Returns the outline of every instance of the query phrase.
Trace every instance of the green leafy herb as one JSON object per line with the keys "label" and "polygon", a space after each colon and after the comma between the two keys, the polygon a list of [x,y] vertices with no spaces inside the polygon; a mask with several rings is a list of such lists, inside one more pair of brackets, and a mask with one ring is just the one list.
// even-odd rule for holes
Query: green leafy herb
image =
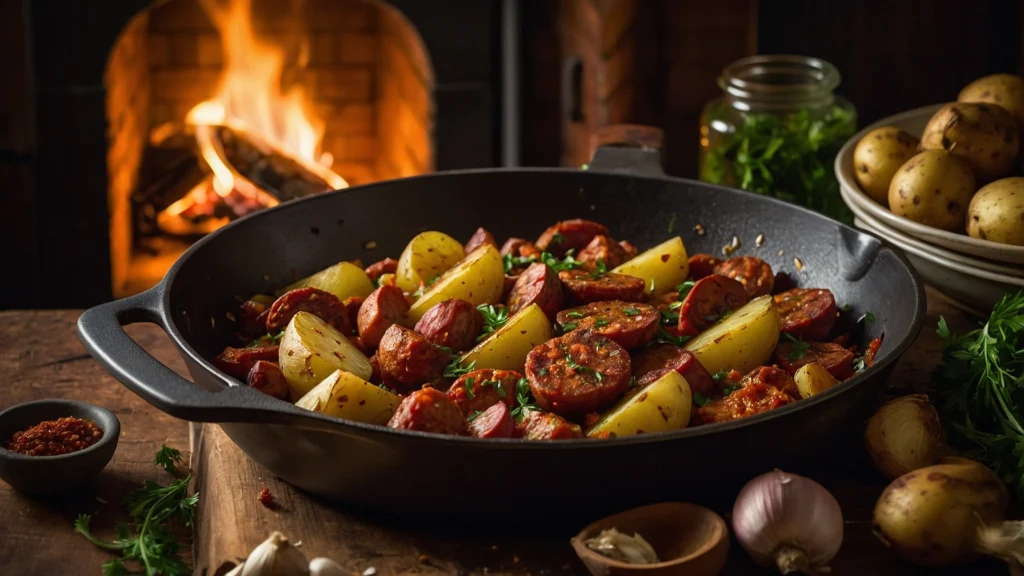
{"label": "green leafy herb", "polygon": [[558,233],[554,233],[552,236],[551,241],[552,244],[559,245],[563,243],[564,241],[564,237],[562,234]]}
{"label": "green leafy herb", "polygon": [[937,331],[943,342],[942,361],[932,376],[942,404],[942,421],[953,444],[965,451],[965,456],[976,459],[992,468],[1018,494],[1018,500],[1024,496],[1024,289],[1008,293],[994,306],[985,325],[962,335],[956,335],[949,330],[944,318],[940,318]]}
{"label": "green leafy herb", "polygon": [[495,389],[496,393],[503,398],[507,395],[506,394],[501,382],[496,380],[484,379],[480,384],[481,387],[485,387],[489,386]]}
{"label": "green leafy herb", "polygon": [[418,299],[423,296],[424,291],[436,282],[442,275],[438,274],[425,283],[421,283],[420,287],[415,291],[414,291],[412,295],[414,299]]}
{"label": "green leafy herb", "polygon": [[859,319],[858,317],[857,323],[863,322],[870,323],[875,323],[876,319],[875,315],[870,311],[866,311]]}
{"label": "green leafy herb", "polygon": [[595,266],[595,270],[591,271],[590,276],[592,279],[596,279],[603,275],[607,273],[607,268],[605,263],[603,259],[597,259]]}
{"label": "green leafy herb", "polygon": [[[770,113],[748,114],[734,129],[703,149],[700,165],[700,180],[728,185],[802,205],[847,223],[852,223],[852,213],[842,201],[832,165],[838,150],[856,131],[856,116],[838,105],[822,114],[812,114],[805,108],[784,116]],[[709,109],[707,113],[712,122],[724,119],[731,111],[723,106]]]}
{"label": "green leafy herb", "polygon": [[730,370],[723,369],[715,373],[712,377],[715,382],[720,382],[729,378]]}
{"label": "green leafy herb", "polygon": [[678,323],[679,314],[678,307],[675,309],[670,308],[668,311],[660,311],[662,325],[673,325]]}
{"label": "green leafy herb", "polygon": [[476,307],[483,315],[485,323],[481,333],[475,340],[479,342],[495,331],[502,327],[508,321],[508,309],[501,305],[482,304]]}
{"label": "green leafy herb", "polygon": [[787,359],[792,362],[799,360],[805,357],[806,354],[810,347],[810,343],[806,342],[799,338],[795,337],[785,332],[782,336],[792,343],[792,348],[787,354]]}
{"label": "green leafy herb", "polygon": [[517,407],[510,412],[516,422],[521,422],[527,411],[540,409],[536,405],[531,393],[528,380],[525,378],[520,378],[516,385],[516,393]]}
{"label": "green leafy herb", "polygon": [[484,412],[479,410],[474,410],[467,418],[467,422],[471,422],[474,420]]}
{"label": "green leafy herb", "polygon": [[465,367],[461,367],[460,364],[459,358],[454,358],[450,364],[444,370],[443,376],[447,378],[457,378],[474,370],[476,361],[475,360]]}
{"label": "green leafy herb", "polygon": [[556,272],[576,269],[584,266],[584,263],[575,259],[571,251],[566,253],[564,258],[560,259],[547,252],[542,253],[541,258],[542,261]]}
{"label": "green leafy herb", "polygon": [[160,466],[167,472],[173,474],[178,472],[176,464],[182,464],[183,462],[180,451],[176,449],[167,447],[166,445],[162,445],[161,449],[155,455],[153,463],[158,466]]}
{"label": "green leafy herb", "polygon": [[632,307],[628,307],[623,309],[623,313],[628,316],[632,317],[640,314],[640,310],[636,308]]}
{"label": "green leafy herb", "polygon": [[464,388],[469,399],[475,398],[475,395],[473,391],[474,378],[467,378],[464,384]]}
{"label": "green leafy herb", "polygon": [[504,255],[502,259],[504,271],[507,275],[514,269],[526,266],[538,260],[536,256],[522,257],[517,257],[510,253]]}
{"label": "green leafy herb", "polygon": [[611,323],[607,320],[603,319],[599,319],[594,322],[594,327],[597,328],[601,328],[609,325]]}
{"label": "green leafy herb", "polygon": [[700,406],[705,406],[711,402],[711,398],[708,397],[700,393],[693,393],[693,401]]}
{"label": "green leafy herb", "polygon": [[688,280],[678,285],[676,289],[679,295],[679,301],[685,300],[686,297],[692,289],[696,282],[691,280]]}
{"label": "green leafy herb", "polygon": [[735,384],[726,386],[723,390],[723,395],[726,396],[730,395],[733,392],[742,388],[743,387]]}
{"label": "green leafy herb", "polygon": [[561,329],[564,334],[570,332],[578,327],[578,322],[570,322],[568,323],[560,324]]}
{"label": "green leafy herb", "polygon": [[[116,539],[111,542],[101,540],[92,534],[90,528],[91,515],[80,514],[73,525],[75,530],[95,545],[107,550],[121,553],[121,557],[113,559],[103,564],[103,575],[114,576],[129,573],[125,563],[139,564],[147,575],[182,576],[191,573],[188,567],[177,555],[180,548],[172,533],[172,523],[185,527],[191,526],[199,494],[188,495],[188,487],[192,476],[186,476],[166,486],[150,481],[130,494],[123,503],[132,520],[131,525],[119,524],[115,531]],[[164,446],[154,459],[154,463],[166,467],[166,462],[180,461],[180,452]]]}
{"label": "green leafy herb", "polygon": [[568,312],[563,316],[570,318],[577,319],[582,318],[586,315],[585,314],[579,311],[570,311],[572,312]]}
{"label": "green leafy herb", "polygon": [[283,330],[277,334],[270,336],[270,340],[275,343],[280,342],[280,341],[283,337],[285,333]]}
{"label": "green leafy herb", "polygon": [[669,344],[676,346],[682,347],[690,340],[690,336],[676,336],[668,332],[660,325],[654,341],[658,343]]}
{"label": "green leafy herb", "polygon": [[537,372],[539,375],[544,376],[548,374],[548,370],[546,368],[542,368],[537,371]]}

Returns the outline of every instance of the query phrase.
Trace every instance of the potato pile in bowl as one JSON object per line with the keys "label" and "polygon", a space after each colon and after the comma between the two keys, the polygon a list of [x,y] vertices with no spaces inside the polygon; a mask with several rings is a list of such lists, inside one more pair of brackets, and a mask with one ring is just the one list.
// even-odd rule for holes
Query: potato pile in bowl
{"label": "potato pile in bowl", "polygon": [[978,79],[962,89],[956,102],[945,105],[933,115],[919,138],[899,128],[887,126],[870,131],[858,142],[854,151],[854,172],[856,180],[865,193],[897,215],[921,224],[999,243],[1024,246],[1024,156],[1020,140],[1024,124],[1024,78],[1008,74],[998,74]]}

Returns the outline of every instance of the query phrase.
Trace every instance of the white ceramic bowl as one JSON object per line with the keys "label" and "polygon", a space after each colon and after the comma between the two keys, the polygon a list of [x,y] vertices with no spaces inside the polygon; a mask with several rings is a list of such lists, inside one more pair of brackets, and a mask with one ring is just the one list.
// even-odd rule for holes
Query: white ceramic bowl
{"label": "white ceramic bowl", "polygon": [[837,156],[834,169],[846,202],[853,209],[856,205],[886,227],[900,231],[931,244],[957,252],[1004,263],[1024,265],[1024,246],[1016,246],[973,238],[965,234],[950,232],[923,225],[896,215],[861,191],[854,176],[853,155],[857,142],[871,130],[884,126],[896,126],[920,138],[928,121],[943,104],[938,104],[908,111],[879,120],[855,135],[842,147]]}

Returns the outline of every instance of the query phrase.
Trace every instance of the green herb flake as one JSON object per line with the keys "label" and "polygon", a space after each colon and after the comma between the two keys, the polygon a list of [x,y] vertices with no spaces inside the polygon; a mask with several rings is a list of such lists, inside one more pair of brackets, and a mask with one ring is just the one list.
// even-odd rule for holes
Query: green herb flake
{"label": "green herb flake", "polygon": [[480,410],[475,410],[468,416],[467,417],[467,422],[472,422],[484,412]]}
{"label": "green herb flake", "polygon": [[161,449],[156,454],[153,461],[155,465],[160,466],[167,472],[173,474],[178,473],[177,465],[183,463],[180,451],[176,449],[167,447],[166,445],[162,445]]}
{"label": "green herb flake", "polygon": [[727,386],[723,389],[723,396],[728,396],[732,393],[742,388],[743,387],[738,385],[735,384]]}
{"label": "green herb flake", "polygon": [[474,370],[476,361],[475,360],[465,367],[460,367],[460,358],[454,358],[450,364],[444,370],[443,376],[447,378],[457,378]]}
{"label": "green herb flake", "polygon": [[631,316],[636,316],[640,314],[640,310],[634,307],[628,307],[623,309],[623,313],[628,316],[633,317]]}
{"label": "green herb flake", "polygon": [[597,328],[601,328],[609,325],[611,323],[607,320],[603,319],[599,319],[594,322],[594,327]]}
{"label": "green herb flake", "polygon": [[675,287],[679,295],[679,301],[685,300],[686,297],[692,289],[696,282],[691,280],[688,280]]}
{"label": "green herb flake", "polygon": [[660,327],[654,341],[658,343],[669,344],[680,347],[684,346],[691,338],[688,336],[675,336],[665,330],[664,327]]}
{"label": "green herb flake", "polygon": [[578,327],[578,323],[574,322],[566,323],[560,325],[563,333],[566,333],[570,332]]}
{"label": "green herb flake", "polygon": [[529,385],[529,381],[525,378],[520,378],[516,385],[516,395],[517,407],[510,412],[516,423],[521,422],[527,411],[535,410],[539,410],[534,401]]}
{"label": "green herb flake", "polygon": [[702,407],[708,405],[712,401],[711,398],[700,393],[693,393],[693,402],[697,404]]}
{"label": "green herb flake", "polygon": [[473,391],[474,378],[467,378],[464,384],[464,388],[469,399],[475,398],[475,395]]}
{"label": "green herb flake", "polygon": [[787,354],[787,358],[790,362],[794,362],[805,357],[811,345],[808,342],[784,332],[783,337],[792,344],[792,348]]}
{"label": "green herb flake", "polygon": [[875,315],[870,311],[866,311],[862,316],[858,318],[857,323],[865,322],[868,323],[875,323],[876,319]]}
{"label": "green herb flake", "polygon": [[715,382],[720,382],[728,379],[730,372],[729,370],[724,369],[715,373],[712,377]]}
{"label": "green herb flake", "polygon": [[567,312],[564,316],[568,318],[578,319],[582,318],[586,315],[585,314],[579,311],[570,311],[572,312]]}
{"label": "green herb flake", "polygon": [[484,325],[482,331],[476,338],[477,342],[481,341],[491,334],[499,329],[507,323],[508,317],[508,309],[502,305],[481,304],[476,308],[480,312],[484,319]]}
{"label": "green herb flake", "polygon": [[552,236],[551,241],[552,244],[559,245],[563,243],[564,241],[564,237],[562,234],[558,233],[554,233]]}

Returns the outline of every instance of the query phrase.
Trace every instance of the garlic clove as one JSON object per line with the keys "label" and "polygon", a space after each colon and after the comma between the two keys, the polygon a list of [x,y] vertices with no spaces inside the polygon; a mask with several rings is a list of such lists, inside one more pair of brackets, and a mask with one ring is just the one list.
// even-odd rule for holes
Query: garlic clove
{"label": "garlic clove", "polygon": [[344,570],[338,563],[328,558],[320,557],[311,560],[308,567],[310,576],[348,576],[349,573]]}
{"label": "garlic clove", "polygon": [[241,569],[237,576],[309,576],[310,571],[305,557],[280,531],[274,531],[269,538],[254,549],[240,567]]}
{"label": "garlic clove", "polygon": [[636,533],[632,536],[620,532],[614,528],[602,530],[598,536],[588,539],[584,543],[587,547],[602,555],[612,559],[632,564],[652,564],[660,562],[653,548],[643,537]]}

